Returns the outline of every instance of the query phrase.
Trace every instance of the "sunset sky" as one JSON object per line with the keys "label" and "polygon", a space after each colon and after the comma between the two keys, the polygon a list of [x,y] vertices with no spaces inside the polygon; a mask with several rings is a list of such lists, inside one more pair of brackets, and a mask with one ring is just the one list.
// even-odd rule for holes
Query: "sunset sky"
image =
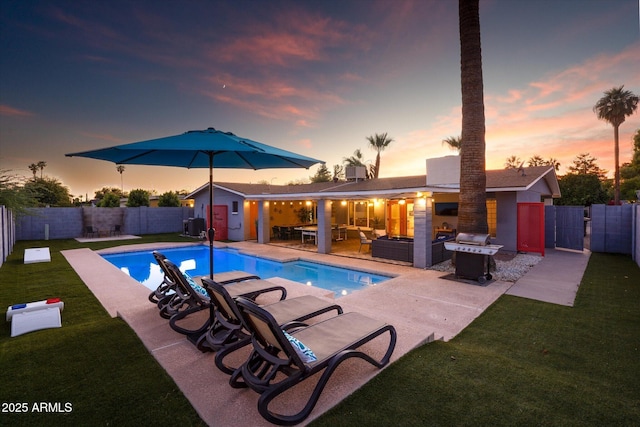
{"label": "sunset sky", "polygon": [[[100,1],[0,1],[0,168],[29,178],[28,164],[46,161],[45,175],[59,179],[75,195],[90,195],[104,186],[121,187],[121,177],[113,163],[81,158],[67,158],[63,154],[172,135],[195,129],[215,128],[325,161],[330,169],[361,148],[367,161],[375,161],[375,152],[368,148],[366,136],[386,132],[395,140],[382,154],[381,177],[425,174],[425,158],[454,154],[441,144],[443,139],[461,134],[460,60],[457,0],[366,0]],[[488,169],[503,169],[506,158],[514,154],[524,160],[536,155],[561,161],[560,175],[579,153],[591,153],[600,167],[613,173],[613,128],[597,118],[591,108],[607,89],[621,85],[640,96],[639,0],[480,0]],[[208,181],[208,171],[145,166],[127,166],[122,178],[125,192],[137,188],[157,191],[192,190]],[[215,170],[214,181],[285,183],[310,178],[318,167],[307,170]],[[620,162],[632,159],[632,135],[640,126],[640,113],[633,115],[620,128]]]}

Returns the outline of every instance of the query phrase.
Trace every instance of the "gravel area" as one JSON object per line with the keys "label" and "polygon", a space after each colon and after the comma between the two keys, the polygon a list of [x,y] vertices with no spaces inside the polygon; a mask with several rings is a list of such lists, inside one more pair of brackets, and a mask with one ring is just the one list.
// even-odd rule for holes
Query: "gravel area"
{"label": "gravel area", "polygon": [[[494,280],[509,282],[515,282],[527,272],[543,258],[538,255],[518,254],[514,256],[495,256],[496,267],[496,271],[491,271]],[[432,266],[430,269],[438,271],[454,273],[456,268],[452,265],[450,260]]]}

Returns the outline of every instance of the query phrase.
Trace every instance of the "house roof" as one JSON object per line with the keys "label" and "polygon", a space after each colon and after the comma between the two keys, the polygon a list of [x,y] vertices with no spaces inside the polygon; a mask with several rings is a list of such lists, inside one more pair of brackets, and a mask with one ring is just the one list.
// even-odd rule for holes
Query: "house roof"
{"label": "house roof", "polygon": [[[426,186],[426,175],[382,178],[368,180],[328,182],[292,185],[249,184],[245,183],[214,182],[214,187],[249,198],[257,199],[323,198],[332,197],[346,198],[403,197],[411,197],[417,192],[459,192],[459,186]],[[550,191],[546,196],[555,197],[560,197],[560,191],[554,168],[549,166],[527,167],[520,170],[511,169],[486,171],[488,192],[527,191],[543,179]],[[186,197],[192,197],[208,188],[208,182]]]}

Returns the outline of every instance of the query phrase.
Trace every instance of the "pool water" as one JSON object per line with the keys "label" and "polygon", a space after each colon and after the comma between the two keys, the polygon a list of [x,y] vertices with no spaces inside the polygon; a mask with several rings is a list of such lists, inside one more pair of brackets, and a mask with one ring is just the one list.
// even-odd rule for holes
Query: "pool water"
{"label": "pool water", "polygon": [[[239,270],[254,274],[264,279],[279,277],[332,291],[338,297],[375,285],[389,279],[389,276],[380,275],[305,261],[278,262],[259,257],[242,254],[232,249],[216,249],[214,251],[214,272],[219,273],[234,270]],[[151,251],[141,251],[115,254],[103,255],[105,259],[151,290],[155,290],[163,278],[163,273],[154,258]],[[163,249],[162,253],[182,270],[192,276],[204,276],[209,274],[209,248],[205,246],[196,247]]]}

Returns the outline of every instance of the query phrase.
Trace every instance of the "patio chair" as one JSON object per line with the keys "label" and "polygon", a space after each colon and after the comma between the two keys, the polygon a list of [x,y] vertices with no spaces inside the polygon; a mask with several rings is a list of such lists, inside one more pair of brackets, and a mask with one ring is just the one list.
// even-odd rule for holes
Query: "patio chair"
{"label": "patio chair", "polygon": [[[176,284],[175,293],[158,302],[161,317],[169,318],[169,325],[173,330],[186,336],[193,343],[197,345],[198,339],[215,323],[215,309],[205,288],[199,285],[189,276],[181,272],[176,265],[165,258],[164,263],[170,275],[170,279]],[[241,295],[249,299],[254,299],[259,294],[275,291],[281,292],[281,300],[286,298],[286,288],[264,280],[253,279],[230,284],[230,293],[235,296]],[[194,329],[190,326],[183,326],[179,323],[189,315],[209,308],[209,315],[202,324]],[[208,351],[204,348],[199,348],[203,351]]]}
{"label": "patio chair", "polygon": [[121,234],[121,225],[114,225],[114,226],[110,233],[111,236],[120,236]]}
{"label": "patio chair", "polygon": [[363,245],[369,245],[369,248],[371,248],[372,240],[367,238],[365,234],[358,227],[358,230],[360,238],[360,244],[358,252],[360,252]]}
{"label": "patio chair", "polygon": [[[228,290],[233,290],[233,286],[226,287],[205,278],[203,284],[215,306],[215,324],[202,335],[197,344],[198,348],[205,347],[217,352],[215,358],[215,364],[221,371],[230,375],[237,369],[226,365],[224,361],[225,357],[236,350],[251,343],[251,335],[242,321],[242,317],[234,299]],[[284,325],[293,321],[301,322],[334,310],[339,314],[343,312],[340,306],[331,302],[309,295],[283,300],[262,307],[270,313],[279,325]]]}
{"label": "patio chair", "polygon": [[294,227],[282,226],[280,228],[280,235],[281,239],[286,240],[290,240],[292,237],[292,228]]}
{"label": "patio chair", "polygon": [[[286,333],[271,314],[251,301],[243,298],[237,298],[237,304],[244,321],[253,332],[252,339],[253,351],[245,363],[239,368],[244,383],[239,382],[239,376],[234,373],[237,381],[231,385],[237,387],[245,385],[261,394],[258,401],[258,411],[269,422],[282,425],[291,425],[299,423],[309,416],[331,376],[338,366],[344,361],[354,357],[360,358],[378,368],[384,367],[389,361],[395,347],[397,335],[394,327],[385,323],[357,313],[345,313],[299,329],[289,328]],[[270,402],[293,387],[321,372],[310,396],[302,409],[295,414],[287,415],[274,412],[269,408]],[[390,336],[390,342],[383,357],[379,360],[357,349],[387,331]]]}
{"label": "patio chair", "polygon": [[88,238],[89,237],[96,237],[97,235],[97,230],[93,230],[95,229],[91,226],[86,226],[84,232],[84,237]]}

